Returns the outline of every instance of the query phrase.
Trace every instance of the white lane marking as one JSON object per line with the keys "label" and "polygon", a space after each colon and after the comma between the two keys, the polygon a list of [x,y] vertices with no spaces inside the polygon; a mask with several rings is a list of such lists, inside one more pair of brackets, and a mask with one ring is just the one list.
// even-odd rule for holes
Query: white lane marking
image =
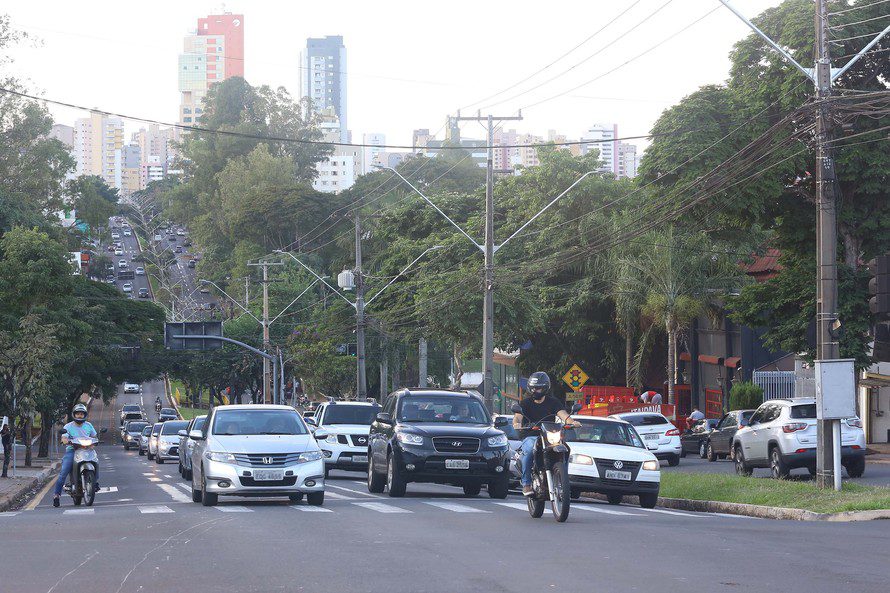
{"label": "white lane marking", "polygon": [[383,513],[412,513],[412,511],[386,504],[373,502],[355,502],[354,505],[378,512]]}
{"label": "white lane marking", "polygon": [[519,510],[527,511],[527,504],[507,502],[497,502],[493,504]]}
{"label": "white lane marking", "polygon": [[661,509],[649,509],[640,507],[638,510],[648,512],[666,514],[686,517],[690,517],[701,518],[705,516],[701,514],[689,513],[673,511]]}
{"label": "white lane marking", "polygon": [[173,476],[168,474],[166,474],[162,475],[166,478],[171,479],[173,478]]}
{"label": "white lane marking", "polygon": [[491,512],[464,505],[455,503],[441,502],[424,502],[424,504],[440,508],[454,512],[463,513],[488,513]]}
{"label": "white lane marking", "polygon": [[191,488],[190,486],[180,482],[181,483],[176,483],[176,486],[180,487],[182,489],[190,493],[191,492]]}
{"label": "white lane marking", "polygon": [[150,472],[143,472],[143,474],[141,475],[148,476],[154,476],[154,473]]}
{"label": "white lane marking", "polygon": [[168,507],[164,505],[154,505],[150,506],[138,506],[140,513],[145,514],[170,513],[173,513],[174,511]]}
{"label": "white lane marking", "polygon": [[153,482],[161,482],[162,480],[161,478],[155,477],[149,477],[148,479]]}
{"label": "white lane marking", "polygon": [[293,506],[290,508],[304,512],[328,512],[326,513],[334,512],[330,509],[324,508],[319,506]]}
{"label": "white lane marking", "polygon": [[0,517],[12,517],[20,513],[16,512],[2,512],[1,514],[0,512]]}
{"label": "white lane marking", "polygon": [[607,509],[605,508],[598,508],[597,506],[589,505],[572,505],[572,509],[578,509],[591,512],[595,512],[605,514],[615,515],[622,516],[642,516],[635,513],[631,513]]}
{"label": "white lane marking", "polygon": [[760,519],[760,517],[747,516],[727,513],[708,513],[709,515],[713,515],[730,518],[747,519]]}
{"label": "white lane marking", "polygon": [[110,493],[114,493],[118,492],[118,487],[117,487],[111,486],[113,487],[101,487],[101,489],[96,493],[99,494]]}
{"label": "white lane marking", "polygon": [[94,514],[95,510],[96,509],[88,508],[86,509],[68,509],[62,512],[65,514],[73,514],[71,515],[78,514],[89,515]]}
{"label": "white lane marking", "polygon": [[340,486],[336,486],[329,483],[325,483],[326,488],[334,488],[363,496],[375,498],[381,498],[380,496],[366,492],[363,492],[356,490]]}
{"label": "white lane marking", "polygon": [[160,488],[174,499],[174,501],[181,502],[191,502],[191,498],[187,496],[181,492],[171,485],[167,484],[157,484],[159,488]]}
{"label": "white lane marking", "polygon": [[219,511],[229,513],[250,512],[254,512],[253,509],[248,508],[243,506],[217,506],[213,508],[215,508]]}
{"label": "white lane marking", "polygon": [[347,496],[335,492],[325,491],[325,498],[331,498],[337,500],[356,500],[356,498]]}

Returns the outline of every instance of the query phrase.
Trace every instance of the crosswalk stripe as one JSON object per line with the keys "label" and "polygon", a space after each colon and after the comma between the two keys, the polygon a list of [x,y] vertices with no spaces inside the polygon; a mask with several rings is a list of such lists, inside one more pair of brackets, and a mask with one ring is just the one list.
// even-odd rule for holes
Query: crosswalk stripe
{"label": "crosswalk stripe", "polygon": [[190,486],[186,484],[181,482],[177,482],[175,486],[179,487],[187,492],[191,493],[191,488]]}
{"label": "crosswalk stripe", "polygon": [[335,492],[325,491],[325,498],[331,498],[337,500],[354,500],[356,498],[343,495]]}
{"label": "crosswalk stripe", "polygon": [[251,509],[243,506],[232,505],[234,506],[220,506],[214,507],[218,510],[222,512],[230,512],[234,513],[243,512],[255,512]]}
{"label": "crosswalk stripe", "polygon": [[72,514],[70,515],[78,514],[89,515],[94,514],[95,510],[96,509],[88,508],[86,509],[68,509],[62,512],[65,514]]}
{"label": "crosswalk stripe", "polygon": [[604,508],[598,508],[598,506],[592,505],[572,505],[571,508],[580,510],[620,516],[640,516],[636,514],[620,511],[612,510]]}
{"label": "crosswalk stripe", "polygon": [[162,480],[161,478],[153,477],[149,477],[148,479],[153,482],[161,482]]}
{"label": "crosswalk stripe", "polygon": [[168,474],[164,474],[164,477],[170,479],[174,478],[173,477],[173,476]]}
{"label": "crosswalk stripe", "polygon": [[355,502],[354,505],[358,506],[381,513],[412,513],[413,511],[386,504],[374,502]]}
{"label": "crosswalk stripe", "polygon": [[326,482],[326,488],[334,488],[367,497],[380,498],[377,495],[352,489],[334,485]]}
{"label": "crosswalk stripe", "polygon": [[154,473],[152,472],[143,472],[142,476],[150,476],[148,477],[154,476]]}
{"label": "crosswalk stripe", "polygon": [[118,487],[112,486],[110,487],[102,487],[97,493],[97,494],[110,493],[114,493],[118,492]]}
{"label": "crosswalk stripe", "polygon": [[2,512],[1,514],[0,512],[0,517],[12,517],[20,513],[16,512]]}
{"label": "crosswalk stripe", "polygon": [[304,512],[328,512],[326,513],[334,512],[330,509],[325,508],[318,506],[306,506],[298,505],[296,506],[292,506],[293,509]]}
{"label": "crosswalk stripe", "polygon": [[488,513],[491,512],[469,506],[455,503],[427,501],[423,504],[425,504],[454,512],[463,513]]}
{"label": "crosswalk stripe", "polygon": [[527,511],[527,504],[520,503],[504,502],[496,502],[497,505],[515,509],[520,510]]}
{"label": "crosswalk stripe", "polygon": [[705,515],[700,514],[680,512],[661,509],[654,509],[640,508],[637,510],[648,512],[688,517],[702,518]]}
{"label": "crosswalk stripe", "polygon": [[187,496],[173,486],[169,484],[157,484],[159,488],[160,488],[169,495],[177,502],[191,502],[191,498]]}
{"label": "crosswalk stripe", "polygon": [[174,511],[168,507],[164,505],[154,505],[150,506],[138,506],[140,513],[145,514],[170,513],[173,513]]}

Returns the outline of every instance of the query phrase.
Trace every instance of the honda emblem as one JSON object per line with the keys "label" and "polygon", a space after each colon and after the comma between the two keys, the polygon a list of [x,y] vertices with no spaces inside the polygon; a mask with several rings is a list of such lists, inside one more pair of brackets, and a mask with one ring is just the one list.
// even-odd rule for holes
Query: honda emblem
{"label": "honda emblem", "polygon": [[273,462],[273,458],[271,457],[262,457],[262,463],[265,464],[272,464]]}

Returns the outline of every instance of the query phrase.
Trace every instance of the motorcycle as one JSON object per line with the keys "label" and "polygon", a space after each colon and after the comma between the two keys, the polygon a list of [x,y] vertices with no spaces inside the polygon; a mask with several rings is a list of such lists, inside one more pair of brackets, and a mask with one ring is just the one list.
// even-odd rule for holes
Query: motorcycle
{"label": "motorcycle", "polygon": [[156,415],[159,415],[162,407],[160,402],[156,402],[155,408],[156,412]]}
{"label": "motorcycle", "polygon": [[[568,472],[569,449],[564,440],[564,425],[554,422],[538,422],[530,427],[522,429],[520,433],[523,438],[536,435],[532,471],[532,481],[533,495],[526,497],[529,512],[532,518],[539,518],[543,515],[545,503],[549,500],[554,518],[558,522],[564,522],[568,517],[570,509],[571,490]],[[521,475],[522,469],[522,457],[521,449],[516,452],[516,464]],[[522,414],[520,405],[514,405],[511,410],[515,413]]]}
{"label": "motorcycle", "polygon": [[[65,487],[66,492],[72,497],[75,506],[79,506],[84,501],[88,507],[93,505],[95,495],[96,473],[98,466],[98,455],[95,447],[99,440],[93,437],[69,438],[69,443],[74,446],[74,458],[68,482]],[[107,432],[107,428],[102,428],[101,433]]]}

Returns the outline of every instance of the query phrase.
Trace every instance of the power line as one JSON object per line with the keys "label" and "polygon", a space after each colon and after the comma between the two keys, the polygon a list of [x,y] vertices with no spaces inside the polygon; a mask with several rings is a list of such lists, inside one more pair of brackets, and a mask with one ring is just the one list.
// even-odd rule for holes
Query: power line
{"label": "power line", "polygon": [[865,9],[890,1],[890,0],[878,0],[866,5],[857,5],[850,8],[833,12],[828,13],[828,16],[833,16],[848,13],[854,11]]}

